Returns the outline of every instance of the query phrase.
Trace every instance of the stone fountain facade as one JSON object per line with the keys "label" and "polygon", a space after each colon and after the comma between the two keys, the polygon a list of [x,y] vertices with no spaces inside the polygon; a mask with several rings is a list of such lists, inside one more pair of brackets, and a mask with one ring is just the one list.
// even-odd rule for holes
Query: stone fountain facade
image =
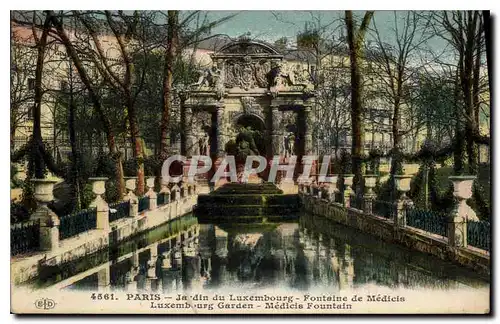
{"label": "stone fountain facade", "polygon": [[244,39],[224,45],[218,52],[212,54],[212,65],[209,69],[202,71],[197,82],[188,86],[181,91],[181,121],[184,131],[181,136],[181,153],[189,158],[194,155],[209,155],[213,157],[223,157],[226,143],[237,135],[238,126],[250,124],[264,134],[264,150],[259,154],[269,158],[276,155],[284,156],[293,155],[302,156],[312,151],[311,109],[314,102],[314,91],[308,71],[304,71],[298,66],[293,67],[283,60],[283,55],[267,44]]}

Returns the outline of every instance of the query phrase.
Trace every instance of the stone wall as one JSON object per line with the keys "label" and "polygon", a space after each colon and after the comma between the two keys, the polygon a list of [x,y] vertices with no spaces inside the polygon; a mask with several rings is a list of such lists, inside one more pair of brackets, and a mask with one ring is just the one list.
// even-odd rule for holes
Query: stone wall
{"label": "stone wall", "polygon": [[400,244],[414,250],[430,254],[443,260],[462,265],[475,271],[482,275],[490,276],[490,255],[484,251],[471,247],[458,247],[450,245],[447,238],[406,226],[401,227],[395,226],[393,220],[381,217],[352,208],[346,208],[341,203],[332,202],[327,199],[301,192],[300,197],[303,207],[305,211],[331,220],[335,222],[349,226],[388,242]]}
{"label": "stone wall", "polygon": [[141,213],[134,217],[128,217],[120,219],[110,223],[108,230],[98,229],[88,231],[71,238],[60,241],[58,247],[50,251],[39,252],[28,256],[24,255],[13,258],[11,264],[11,282],[17,284],[21,284],[31,280],[37,277],[41,268],[45,266],[54,266],[72,261],[89,255],[94,253],[144,232],[152,229],[172,220],[191,212],[197,200],[197,193],[195,192],[188,196],[181,197],[169,203]]}

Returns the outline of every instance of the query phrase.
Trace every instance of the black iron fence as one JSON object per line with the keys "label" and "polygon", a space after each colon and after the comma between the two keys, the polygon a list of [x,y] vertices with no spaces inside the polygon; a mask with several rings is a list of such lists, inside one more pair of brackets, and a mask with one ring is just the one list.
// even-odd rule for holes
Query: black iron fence
{"label": "black iron fence", "polygon": [[469,245],[488,251],[490,251],[491,237],[491,232],[490,223],[485,221],[468,221],[467,224],[467,240]]}
{"label": "black iron fence", "polygon": [[423,210],[412,207],[405,208],[406,216],[406,225],[412,227],[417,228],[436,234],[447,237],[447,215],[443,213],[436,212],[428,210]]}
{"label": "black iron fence", "polygon": [[91,230],[96,228],[97,218],[96,208],[83,210],[69,215],[64,216],[60,218],[59,235],[60,240],[66,239],[87,231]]}
{"label": "black iron fence", "polygon": [[138,211],[139,213],[149,209],[149,197],[145,196],[139,198],[138,207]]}
{"label": "black iron fence", "polygon": [[157,198],[157,205],[159,206],[164,205],[169,203],[169,198],[170,198],[168,193],[158,193]]}
{"label": "black iron fence", "polygon": [[20,223],[12,224],[10,229],[11,237],[11,256],[38,250],[40,245],[40,223],[38,219],[34,221],[29,221]]}
{"label": "black iron fence", "polygon": [[360,210],[363,210],[363,196],[359,195],[351,195],[350,198],[350,207],[353,208]]}
{"label": "black iron fence", "polygon": [[394,212],[395,214],[394,204],[390,202],[379,200],[375,200],[374,199],[372,209],[373,207],[373,214],[389,219],[394,219]]}
{"label": "black iron fence", "polygon": [[123,201],[117,203],[109,204],[109,222],[112,222],[122,218],[128,217],[130,213],[130,202],[128,201]]}

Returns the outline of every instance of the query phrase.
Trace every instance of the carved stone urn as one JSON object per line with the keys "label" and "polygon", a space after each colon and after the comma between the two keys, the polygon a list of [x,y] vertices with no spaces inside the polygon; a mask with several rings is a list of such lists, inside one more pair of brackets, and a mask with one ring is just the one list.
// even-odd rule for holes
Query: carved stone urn
{"label": "carved stone urn", "polygon": [[134,192],[136,188],[136,185],[137,177],[124,177],[125,183],[125,188],[128,190],[129,194],[130,192]]}
{"label": "carved stone urn", "polygon": [[363,176],[365,181],[366,195],[372,196],[374,194],[373,189],[376,185],[377,175],[373,174],[367,174]]}
{"label": "carved stone urn", "polygon": [[410,189],[411,180],[413,176],[409,175],[405,174],[407,175],[394,175],[395,186],[396,186],[397,191],[401,193],[401,199],[405,199],[406,198],[406,194]]}
{"label": "carved stone urn", "polygon": [[54,185],[59,181],[52,179],[32,179],[31,182],[34,183],[34,197],[36,201],[41,203],[46,204],[50,202],[54,199],[53,192]]}
{"label": "carved stone urn", "polygon": [[354,174],[346,174],[343,176],[344,180],[344,185],[350,189],[352,189],[351,188],[353,184]]}
{"label": "carved stone urn", "polygon": [[473,183],[476,178],[476,176],[468,175],[464,175],[466,176],[450,176],[448,179],[452,181],[454,188],[454,190],[453,195],[457,198],[463,200],[465,200],[471,198],[472,194],[472,189]]}
{"label": "carved stone urn", "polygon": [[472,209],[467,203],[466,200],[472,197],[473,192],[472,189],[473,183],[477,176],[469,175],[465,175],[463,176],[450,176],[448,179],[452,181],[454,187],[453,196],[458,200],[458,204],[455,208],[455,218],[457,216],[466,220],[479,221],[479,219],[476,214]]}
{"label": "carved stone urn", "polygon": [[92,182],[92,191],[96,196],[100,196],[105,193],[106,189],[105,187],[106,181],[109,179],[106,177],[92,177],[88,180]]}

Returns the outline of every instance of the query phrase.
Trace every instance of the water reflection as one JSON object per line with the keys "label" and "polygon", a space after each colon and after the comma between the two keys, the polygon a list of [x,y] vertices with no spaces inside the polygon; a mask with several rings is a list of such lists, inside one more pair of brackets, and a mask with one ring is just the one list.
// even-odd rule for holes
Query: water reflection
{"label": "water reflection", "polygon": [[169,293],[177,291],[224,289],[234,289],[285,288],[297,290],[326,290],[330,293],[366,285],[396,288],[423,288],[444,289],[459,288],[464,286],[477,287],[489,285],[487,280],[469,271],[421,253],[416,253],[401,247],[382,242],[346,227],[334,224],[325,219],[304,214],[297,223],[229,226],[197,223],[194,217],[186,216],[174,223],[168,224],[145,236],[124,244],[117,249],[109,252],[107,262],[78,274],[68,275],[54,284],[61,288],[74,289],[119,289]]}

